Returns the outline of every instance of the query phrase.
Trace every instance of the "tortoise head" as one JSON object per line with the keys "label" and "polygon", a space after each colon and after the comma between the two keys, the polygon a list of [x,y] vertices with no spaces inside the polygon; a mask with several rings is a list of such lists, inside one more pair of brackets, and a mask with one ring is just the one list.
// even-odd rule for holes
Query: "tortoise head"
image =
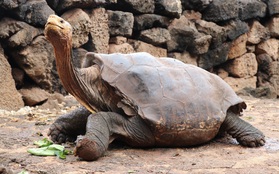
{"label": "tortoise head", "polygon": [[51,42],[54,47],[59,46],[58,44],[61,44],[65,46],[65,44],[71,44],[72,40],[72,26],[66,21],[62,18],[56,15],[50,15],[45,26],[45,28],[44,33],[46,38]]}

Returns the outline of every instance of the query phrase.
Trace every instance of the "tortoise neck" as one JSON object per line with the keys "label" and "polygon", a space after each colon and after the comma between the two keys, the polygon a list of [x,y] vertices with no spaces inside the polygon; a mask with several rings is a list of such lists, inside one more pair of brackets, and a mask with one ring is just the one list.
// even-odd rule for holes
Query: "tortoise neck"
{"label": "tortoise neck", "polygon": [[54,45],[55,54],[56,62],[56,66],[58,73],[60,79],[62,83],[64,88],[70,93],[72,93],[73,89],[75,89],[76,86],[78,86],[76,78],[76,71],[73,65],[72,60],[72,53],[71,49],[72,45],[71,43],[58,43]]}
{"label": "tortoise neck", "polygon": [[[82,78],[81,71],[83,70],[78,69],[73,66],[72,47],[71,41],[70,39],[66,42],[55,43],[54,46],[56,61],[56,65],[59,77],[65,90],[75,97],[82,105],[92,112],[100,110],[109,110],[110,106],[114,105],[110,103],[114,100],[111,101],[108,99],[113,98],[120,100],[116,97],[113,97],[114,96],[112,93],[113,90],[108,90],[109,86],[103,87],[104,84],[98,78],[94,83],[96,84],[92,86],[88,80],[94,78],[88,78],[84,79],[84,75]],[[101,97],[100,93],[104,94],[108,100],[106,101]],[[114,110],[117,110],[115,105],[114,107],[113,106]],[[111,104],[109,106],[105,103],[109,103]],[[94,74],[94,71],[90,75]],[[87,89],[89,85],[90,89]]]}
{"label": "tortoise neck", "polygon": [[58,73],[60,79],[65,90],[75,97],[82,105],[87,105],[85,102],[85,96],[81,87],[80,88],[78,72],[79,70],[73,66],[72,49],[72,42],[70,39],[66,42],[54,43],[55,56],[56,60],[56,66]]}

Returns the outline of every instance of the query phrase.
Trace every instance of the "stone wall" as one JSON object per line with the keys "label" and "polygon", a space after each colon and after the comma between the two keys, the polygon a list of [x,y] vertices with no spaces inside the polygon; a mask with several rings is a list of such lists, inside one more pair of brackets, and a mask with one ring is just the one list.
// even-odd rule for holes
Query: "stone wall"
{"label": "stone wall", "polygon": [[43,35],[44,25],[49,15],[56,13],[71,23],[74,29],[73,34],[73,47],[76,67],[78,66],[84,54],[88,51],[103,53],[121,52],[126,53],[146,51],[157,57],[173,57],[187,63],[194,64],[220,76],[238,92],[248,88],[250,93],[258,97],[263,96],[275,99],[279,94],[279,0],[173,0],[82,0],[78,1],[66,0],[61,1],[57,0],[6,0],[0,2],[0,41],[1,45],[0,58],[0,72],[4,71],[7,75],[1,74],[1,92],[0,109],[16,109],[23,106],[22,101],[18,102],[18,108],[11,104],[9,108],[3,104],[11,100],[10,95],[5,89],[10,89],[17,100],[21,100],[21,94],[25,104],[32,106],[46,102],[53,92],[66,93],[60,83],[55,67],[53,48]]}

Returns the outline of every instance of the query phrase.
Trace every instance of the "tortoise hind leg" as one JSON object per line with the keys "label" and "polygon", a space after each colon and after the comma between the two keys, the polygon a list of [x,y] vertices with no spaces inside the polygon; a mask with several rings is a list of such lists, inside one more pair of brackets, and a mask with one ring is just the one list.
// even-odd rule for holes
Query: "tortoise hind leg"
{"label": "tortoise hind leg", "polygon": [[89,116],[86,127],[86,135],[78,137],[76,147],[74,151],[75,155],[80,157],[81,159],[89,161],[95,160],[103,155],[107,149],[109,144],[114,140],[118,139],[123,141],[129,145],[136,147],[145,147],[154,146],[155,142],[153,135],[147,126],[141,118],[136,116],[132,117],[128,117],[120,115],[116,113],[110,112],[99,112]]}
{"label": "tortoise hind leg", "polygon": [[243,120],[237,115],[229,111],[228,110],[226,118],[223,123],[220,129],[225,131],[229,134],[232,135],[233,138],[236,138],[239,143],[244,146],[253,147],[263,146],[265,143],[265,141],[263,133],[259,130]]}

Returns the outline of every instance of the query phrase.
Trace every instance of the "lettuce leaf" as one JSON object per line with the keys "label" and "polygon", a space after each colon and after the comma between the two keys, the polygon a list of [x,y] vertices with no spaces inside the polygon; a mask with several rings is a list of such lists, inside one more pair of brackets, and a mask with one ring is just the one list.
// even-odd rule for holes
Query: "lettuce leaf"
{"label": "lettuce leaf", "polygon": [[31,148],[27,150],[27,152],[33,155],[40,156],[55,156],[55,155],[61,159],[66,159],[66,155],[72,154],[72,151],[67,150],[66,151],[64,146],[57,144],[53,144],[53,142],[52,142],[46,138],[42,139],[44,140],[35,141],[34,144],[38,146],[38,148]]}

